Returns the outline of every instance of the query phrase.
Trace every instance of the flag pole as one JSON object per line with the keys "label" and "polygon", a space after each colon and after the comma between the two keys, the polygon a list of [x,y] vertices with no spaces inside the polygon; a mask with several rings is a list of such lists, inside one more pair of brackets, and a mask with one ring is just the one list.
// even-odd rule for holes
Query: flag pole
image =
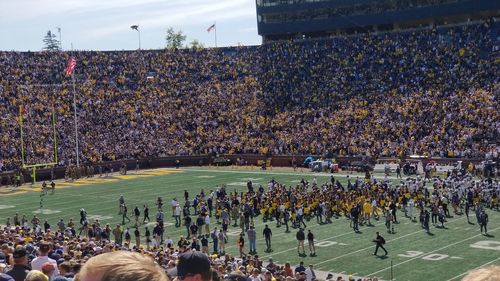
{"label": "flag pole", "polygon": [[215,41],[215,46],[217,49],[217,31],[216,20],[214,23],[214,27],[215,31],[214,29],[215,33],[214,31]]}
{"label": "flag pole", "polygon": [[137,31],[138,31],[139,45],[139,51],[141,48],[141,40],[140,31],[138,27]]}
{"label": "flag pole", "polygon": [[[75,140],[76,160],[77,167],[79,168],[80,161],[79,160],[79,151],[78,132],[78,121],[77,117],[76,98],[76,90],[74,72],[75,74],[74,68],[71,73],[73,92],[73,104],[74,112]],[[71,53],[71,57],[73,57],[73,46],[71,42],[72,51]]]}
{"label": "flag pole", "polygon": [[75,133],[76,151],[76,155],[77,167],[79,167],[79,151],[78,132],[78,121],[77,117],[76,98],[76,89],[75,84],[74,73],[72,73],[72,79],[73,91],[73,95],[74,101],[73,99],[74,115]]}
{"label": "flag pole", "polygon": [[58,163],[58,159],[57,144],[56,126],[55,111],[55,97],[53,94],[52,99],[52,120],[54,139],[54,147],[55,163]]}

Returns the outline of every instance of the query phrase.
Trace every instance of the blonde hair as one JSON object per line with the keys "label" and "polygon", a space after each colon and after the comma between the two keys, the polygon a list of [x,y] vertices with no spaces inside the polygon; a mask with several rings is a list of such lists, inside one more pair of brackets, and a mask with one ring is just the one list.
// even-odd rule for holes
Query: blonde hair
{"label": "blonde hair", "polygon": [[47,276],[42,272],[37,270],[31,270],[27,275],[25,279],[25,281],[47,281],[49,280]]}
{"label": "blonde hair", "polygon": [[462,280],[463,281],[500,281],[500,266],[490,266],[488,267],[480,268],[472,271],[467,274]]}
{"label": "blonde hair", "polygon": [[96,280],[95,276],[101,276],[100,281],[169,281],[163,269],[155,263],[153,259],[133,252],[120,251],[116,251],[95,256],[91,258],[85,263],[80,271],[75,277],[75,281],[85,281],[87,276],[94,278],[91,280]]}

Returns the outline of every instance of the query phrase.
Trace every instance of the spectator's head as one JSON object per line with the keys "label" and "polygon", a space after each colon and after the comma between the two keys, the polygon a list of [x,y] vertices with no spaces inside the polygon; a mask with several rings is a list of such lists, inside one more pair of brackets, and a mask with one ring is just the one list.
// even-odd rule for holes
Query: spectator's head
{"label": "spectator's head", "polygon": [[60,275],[64,276],[70,273],[71,273],[71,264],[68,262],[64,262],[59,265],[59,267]]}
{"label": "spectator's head", "polygon": [[26,265],[28,264],[27,256],[27,252],[26,249],[22,248],[17,248],[13,253],[13,259],[15,264],[19,264]]}
{"label": "spectator's head", "polygon": [[204,254],[200,252],[194,251],[189,251],[180,255],[178,263],[176,269],[170,271],[169,274],[172,276],[177,276],[177,279],[185,281],[210,281],[212,277],[210,262],[209,258]]}
{"label": "spectator's head", "polygon": [[169,281],[164,272],[151,258],[132,252],[119,251],[117,252],[106,253],[91,258],[83,265],[79,273],[75,277],[75,281]]}
{"label": "spectator's head", "polygon": [[52,263],[48,262],[47,262],[42,265],[42,272],[46,275],[51,277],[55,270],[55,266]]}
{"label": "spectator's head", "polygon": [[49,280],[47,276],[43,272],[36,270],[31,270],[27,275],[25,279],[25,281],[47,281]]}
{"label": "spectator's head", "polygon": [[41,256],[47,256],[50,250],[50,248],[51,248],[49,243],[44,241],[42,241],[39,246],[39,252]]}
{"label": "spectator's head", "polygon": [[224,281],[247,281],[247,279],[245,275],[240,272],[233,272],[224,276]]}

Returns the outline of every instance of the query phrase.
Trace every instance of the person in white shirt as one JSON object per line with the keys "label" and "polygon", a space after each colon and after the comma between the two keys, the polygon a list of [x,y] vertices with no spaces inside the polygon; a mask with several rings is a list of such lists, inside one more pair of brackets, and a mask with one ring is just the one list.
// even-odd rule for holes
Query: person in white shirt
{"label": "person in white shirt", "polygon": [[252,271],[252,274],[247,278],[251,281],[261,281],[263,280],[260,274],[260,270],[258,268],[254,268]]}
{"label": "person in white shirt", "polygon": [[181,213],[181,208],[177,203],[177,207],[176,205],[174,212],[175,222],[175,227],[180,227],[181,225],[181,221],[180,217]]}
{"label": "person in white shirt", "polygon": [[311,280],[316,279],[316,277],[315,273],[313,269],[313,265],[311,263],[308,268],[305,270],[306,276],[306,280],[309,281],[313,281]]}
{"label": "person in white shirt", "polygon": [[174,217],[175,210],[178,205],[179,205],[177,199],[175,198],[171,201],[172,213],[172,217]]}
{"label": "person in white shirt", "polygon": [[210,234],[210,218],[209,214],[206,214],[205,219],[205,234],[208,234],[206,235]]}
{"label": "person in white shirt", "polygon": [[58,269],[57,262],[53,259],[49,258],[48,255],[49,252],[51,247],[49,243],[42,241],[40,244],[38,251],[39,255],[34,259],[33,259],[31,263],[31,267],[33,270],[37,270],[42,271],[42,267],[45,263],[49,262],[54,265],[55,270],[53,271],[51,276],[48,277],[53,277],[59,275],[59,271]]}
{"label": "person in white shirt", "polygon": [[167,248],[172,248],[174,247],[174,243],[172,239],[168,236],[167,235],[166,241],[165,239],[164,243]]}
{"label": "person in white shirt", "polygon": [[416,219],[414,212],[415,203],[413,199],[414,198],[410,198],[407,205],[408,205],[408,215],[412,221],[415,221]]}

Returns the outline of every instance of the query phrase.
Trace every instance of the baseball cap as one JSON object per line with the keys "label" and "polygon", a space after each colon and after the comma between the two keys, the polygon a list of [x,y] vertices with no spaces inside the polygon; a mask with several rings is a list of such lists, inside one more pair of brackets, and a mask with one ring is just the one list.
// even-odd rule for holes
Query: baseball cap
{"label": "baseball cap", "polygon": [[208,274],[211,270],[209,258],[203,253],[195,251],[189,251],[179,256],[177,267],[167,271],[168,275],[172,277],[177,276],[181,280],[188,276],[192,276],[198,274]]}
{"label": "baseball cap", "polygon": [[27,253],[26,249],[22,248],[17,248],[13,253],[13,258],[15,258],[15,259],[24,257],[28,254]]}

